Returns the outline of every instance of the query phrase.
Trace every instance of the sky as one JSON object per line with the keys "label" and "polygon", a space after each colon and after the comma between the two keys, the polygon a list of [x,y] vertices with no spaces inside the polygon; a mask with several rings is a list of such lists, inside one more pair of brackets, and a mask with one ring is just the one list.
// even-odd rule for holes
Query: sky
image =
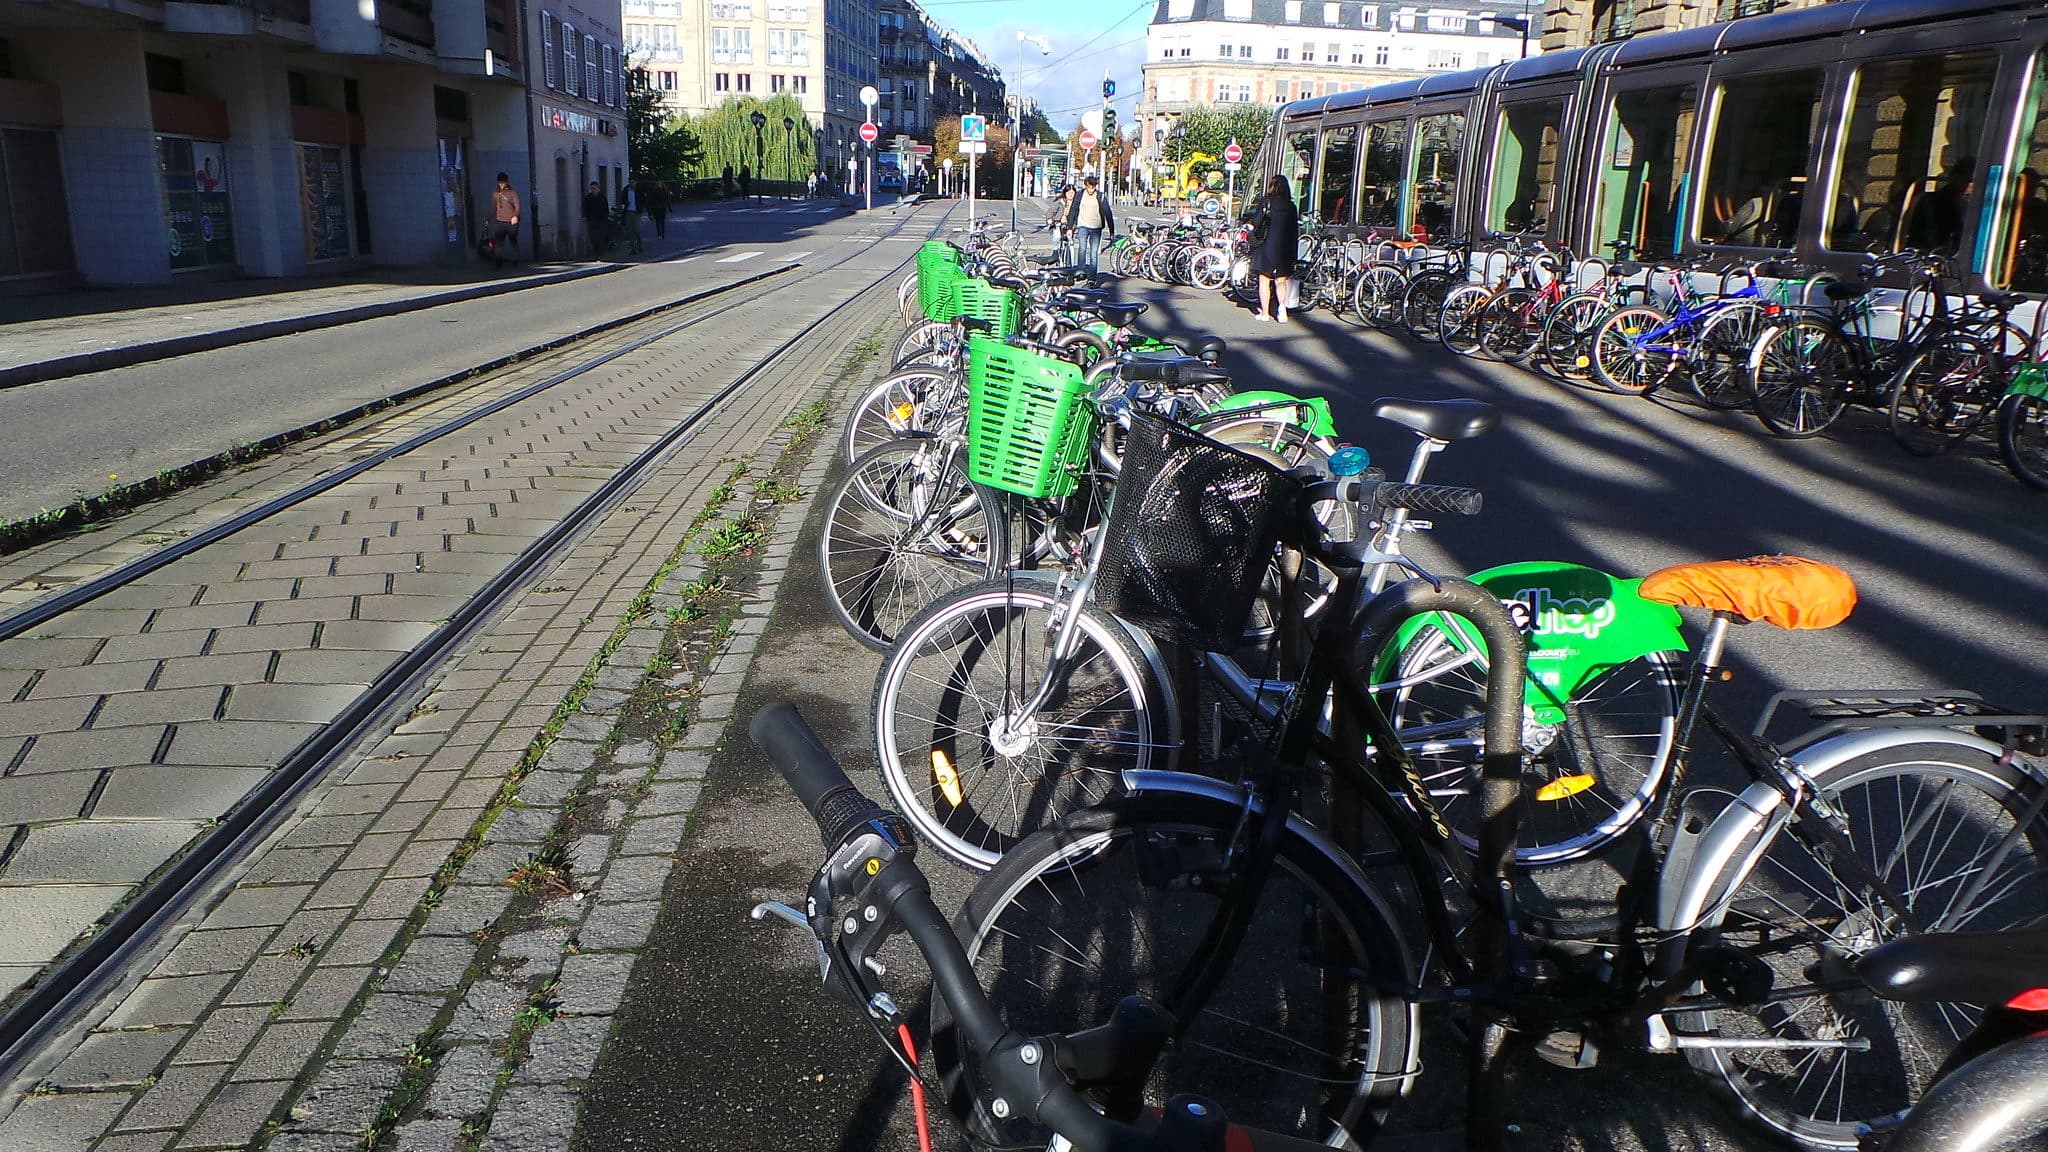
{"label": "sky", "polygon": [[[1083,107],[1098,107],[1105,68],[1118,85],[1115,106],[1124,125],[1130,125],[1140,89],[1145,32],[1155,5],[1153,0],[921,0],[934,19],[955,28],[976,43],[1018,91],[1039,103],[1056,130],[1070,133]],[[1051,51],[1043,55],[1035,44],[1019,43],[1018,32],[1045,37]]]}

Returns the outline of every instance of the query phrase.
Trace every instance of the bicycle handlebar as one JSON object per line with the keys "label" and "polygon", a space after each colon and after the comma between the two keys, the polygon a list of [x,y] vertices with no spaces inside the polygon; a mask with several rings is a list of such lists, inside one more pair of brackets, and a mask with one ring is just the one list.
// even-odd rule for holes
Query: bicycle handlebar
{"label": "bicycle handlebar", "polygon": [[819,828],[824,846],[831,852],[841,849],[872,821],[893,814],[861,793],[793,706],[779,701],[756,712],[748,727],[751,738],[771,760]]}
{"label": "bicycle handlebar", "polygon": [[1381,482],[1368,495],[1378,508],[1400,508],[1432,515],[1477,515],[1483,507],[1483,493],[1476,489],[1454,486]]}

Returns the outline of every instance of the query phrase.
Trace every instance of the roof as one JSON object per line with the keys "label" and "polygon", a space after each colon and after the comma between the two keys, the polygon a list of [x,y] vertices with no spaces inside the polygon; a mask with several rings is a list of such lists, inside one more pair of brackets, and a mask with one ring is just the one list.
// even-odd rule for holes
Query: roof
{"label": "roof", "polygon": [[[1325,0],[1302,0],[1299,20],[1287,20],[1287,0],[1250,0],[1250,16],[1227,16],[1227,0],[1193,0],[1188,16],[1171,16],[1172,0],[1157,0],[1151,23],[1156,25],[1203,22],[1225,22],[1312,27],[1337,27],[1353,30],[1388,30],[1392,16],[1402,5],[1354,0],[1340,0],[1340,18],[1334,25],[1324,20]],[[1415,14],[1419,16],[1442,15],[1462,8],[1469,16],[1465,32],[1446,32],[1423,28],[1418,31],[1433,31],[1439,35],[1520,36],[1519,32],[1494,24],[1486,25],[1488,31],[1477,31],[1479,18],[1496,15],[1520,17],[1520,0],[1505,0],[1495,3],[1432,6]],[[1379,22],[1369,26],[1358,23],[1361,7],[1373,7],[1380,12]]]}

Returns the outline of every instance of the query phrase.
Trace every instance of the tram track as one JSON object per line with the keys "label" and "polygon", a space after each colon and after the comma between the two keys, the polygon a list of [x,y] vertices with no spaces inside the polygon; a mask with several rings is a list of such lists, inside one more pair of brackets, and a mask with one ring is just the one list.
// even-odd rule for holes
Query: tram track
{"label": "tram track", "polygon": [[[433,674],[593,526],[617,509],[728,403],[876,288],[893,280],[910,261],[906,258],[810,320],[713,391],[532,540],[338,712],[309,735],[204,833],[59,958],[0,1018],[0,1083],[16,1078],[46,1043],[120,982],[124,972],[258,846],[290,820],[301,799],[423,687]],[[733,300],[577,363],[328,472],[169,546],[145,554],[89,580],[0,617],[0,641],[19,636],[218,544],[385,464],[617,360],[768,297],[772,290]],[[797,266],[788,265],[651,309],[656,315],[760,283]],[[812,272],[831,271],[872,250],[871,243]],[[921,218],[913,213],[899,219],[882,239],[892,238]],[[930,235],[939,235],[951,215],[947,212],[930,221]]]}

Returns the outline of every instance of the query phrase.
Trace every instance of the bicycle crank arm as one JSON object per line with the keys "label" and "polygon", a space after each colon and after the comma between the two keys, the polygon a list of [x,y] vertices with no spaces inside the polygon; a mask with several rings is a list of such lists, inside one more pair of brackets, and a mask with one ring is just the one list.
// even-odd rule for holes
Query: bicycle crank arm
{"label": "bicycle crank arm", "polygon": [[1867,1037],[1848,1037],[1835,1040],[1749,1039],[1680,1034],[1673,1032],[1661,1017],[1652,1016],[1648,1021],[1650,1051],[1666,1052],[1696,1049],[1745,1050],[1830,1050],[1865,1052],[1871,1050],[1873,1042]]}

